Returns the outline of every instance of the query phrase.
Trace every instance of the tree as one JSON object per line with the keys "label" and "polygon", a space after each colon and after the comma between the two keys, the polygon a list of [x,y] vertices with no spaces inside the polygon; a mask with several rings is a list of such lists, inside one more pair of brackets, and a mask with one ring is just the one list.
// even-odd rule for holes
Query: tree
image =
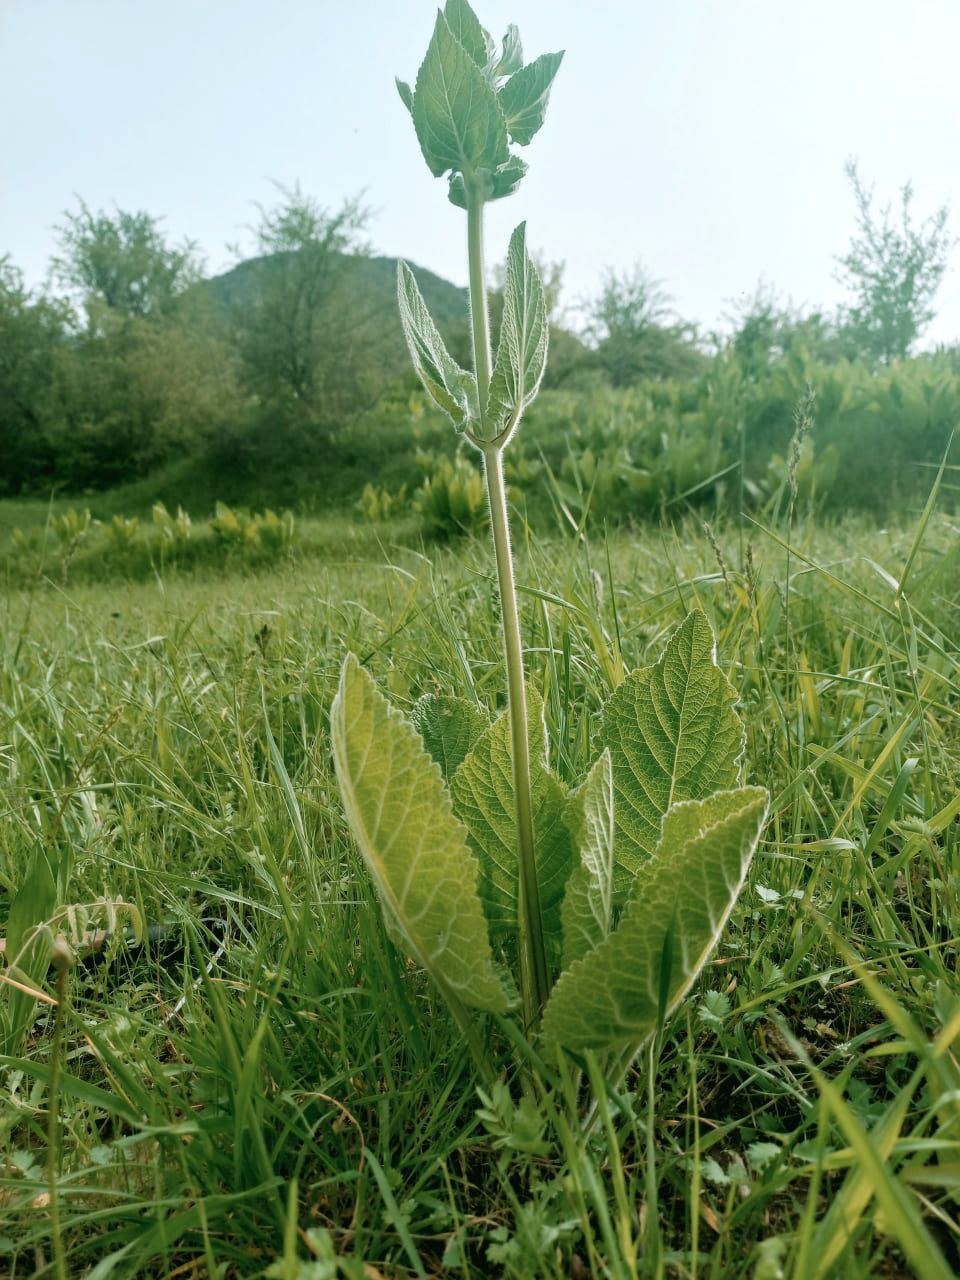
{"label": "tree", "polygon": [[198,459],[211,442],[232,424],[243,409],[230,349],[214,330],[195,319],[192,313],[165,323],[134,317],[102,334],[82,332],[66,344],[61,360],[62,413],[54,434],[57,476],[70,488],[103,488],[144,475],[164,463]]}
{"label": "tree", "polygon": [[79,292],[86,308],[90,327],[97,328],[106,312],[123,318],[148,318],[168,313],[178,298],[202,277],[202,269],[195,245],[188,241],[178,247],[167,244],[160,227],[160,220],[144,211],[129,212],[118,209],[112,217],[102,210],[94,214],[82,199],[78,212],[65,211],[65,221],[57,229],[60,253],[52,262],[53,274],[62,287]]}
{"label": "tree", "polygon": [[805,313],[782,300],[773,288],[761,281],[754,293],[736,304],[732,313],[725,317],[732,329],[729,338],[715,338],[718,347],[727,346],[736,356],[743,371],[749,375],[761,374],[773,363],[790,356],[833,363],[851,354],[849,337],[839,333],[836,323],[819,311]]}
{"label": "tree", "polygon": [[260,209],[260,222],[253,230],[256,250],[262,258],[248,304],[243,307],[236,335],[244,381],[267,411],[289,423],[345,423],[376,401],[386,382],[379,354],[386,325],[397,328],[352,285],[357,262],[367,251],[359,239],[370,213],[355,200],[345,202],[338,212],[330,212],[297,187],[278,187],[282,198],[273,209]]}
{"label": "tree", "polygon": [[0,259],[0,459],[0,492],[16,493],[40,476],[50,474],[54,463],[51,429],[58,417],[58,365],[71,312],[67,306],[27,290],[21,272],[5,257]]}
{"label": "tree", "polygon": [[61,413],[54,430],[56,475],[70,486],[101,487],[140,475],[165,462],[197,451],[238,407],[232,353],[221,338],[198,284],[203,275],[193,243],[169,244],[156,217],[144,211],[94,212],[81,200],[78,212],[67,212],[58,232],[60,253],[52,263],[54,279],[81,298],[87,321],[64,347],[60,362]]}
{"label": "tree", "polygon": [[853,189],[857,210],[857,232],[846,254],[838,260],[840,270],[836,277],[849,288],[853,299],[843,316],[843,325],[863,357],[884,364],[907,357],[920,333],[934,317],[933,301],[943,278],[952,241],[947,229],[949,209],[944,205],[920,225],[914,223],[911,211],[913,191],[909,182],[901,188],[898,220],[889,205],[877,212],[874,208],[874,192],[863,185],[854,159],[844,167]]}
{"label": "tree", "polygon": [[610,269],[605,273],[599,295],[588,306],[587,338],[594,347],[596,363],[603,369],[614,386],[625,386],[644,378],[692,376],[701,370],[705,359],[696,346],[694,328],[676,319],[671,309],[672,300],[657,280],[639,263],[631,270],[619,274]]}

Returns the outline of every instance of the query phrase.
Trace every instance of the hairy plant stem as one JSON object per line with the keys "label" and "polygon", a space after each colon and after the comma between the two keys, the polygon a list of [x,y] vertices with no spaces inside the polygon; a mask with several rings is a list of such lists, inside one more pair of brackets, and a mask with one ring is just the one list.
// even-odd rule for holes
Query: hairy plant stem
{"label": "hairy plant stem", "polygon": [[[519,917],[522,993],[526,1028],[535,1027],[550,990],[536,866],[528,724],[522,648],[506,498],[501,445],[487,443],[482,445],[500,598],[511,730],[512,765],[519,852]],[[488,440],[487,407],[492,365],[483,247],[483,197],[475,183],[467,183],[468,247],[472,331],[482,437]]]}

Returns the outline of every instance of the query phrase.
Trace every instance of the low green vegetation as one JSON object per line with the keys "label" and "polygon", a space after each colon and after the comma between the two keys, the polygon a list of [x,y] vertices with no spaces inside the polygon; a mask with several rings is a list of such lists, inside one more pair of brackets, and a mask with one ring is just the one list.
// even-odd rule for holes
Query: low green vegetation
{"label": "low green vegetation", "polygon": [[[6,912],[68,932],[108,925],[109,904],[130,903],[143,926],[167,926],[140,946],[124,936],[69,970],[57,1112],[61,1235],[70,1275],[112,1266],[112,1274],[310,1275],[363,1260],[383,1274],[644,1275],[851,1277],[948,1275],[956,1267],[955,1126],[960,775],[957,531],[952,518],[933,513],[916,548],[917,523],[796,521],[792,556],[772,536],[716,521],[711,542],[692,521],[663,532],[528,541],[518,528],[518,575],[528,683],[540,698],[558,779],[573,786],[597,758],[601,709],[627,672],[653,664],[681,620],[699,607],[716,633],[719,668],[736,686],[746,734],[744,778],[771,790],[771,819],[721,943],[689,998],[621,1089],[601,1098],[598,1129],[581,1141],[563,1099],[573,1076],[538,1101],[500,1083],[479,1086],[469,1049],[424,972],[401,963],[345,824],[334,781],[327,721],[345,651],[358,653],[380,688],[411,715],[425,694],[465,699],[490,718],[502,711],[502,658],[485,537],[431,553],[382,547],[386,526],[357,525],[348,545],[330,524],[304,522],[301,561],[159,572],[148,579],[42,585],[6,593],[0,659],[4,820],[0,827],[0,880]],[[47,1130],[53,1006],[25,999],[15,1008],[6,998],[0,1238],[9,1275],[29,1277],[52,1263]],[[19,894],[37,874],[49,884],[44,911]],[[31,979],[55,996],[56,975],[39,966]]]}
{"label": "low green vegetation", "polygon": [[[445,0],[414,86],[397,81],[425,161],[467,218],[468,292],[363,251],[366,212],[353,201],[332,215],[293,188],[260,215],[255,259],[206,282],[192,246],[169,247],[148,214],[66,214],[54,270],[65,296],[34,295],[0,262],[0,440],[8,462],[0,505],[0,1271],[20,1277],[311,1280],[475,1276],[628,1280],[945,1280],[960,1271],[960,982],[960,543],[952,446],[960,413],[957,352],[911,357],[945,267],[947,211],[916,228],[906,187],[897,224],[850,169],[860,231],[843,260],[853,302],[837,317],[792,315],[761,294],[726,338],[710,344],[676,316],[644,268],[607,279],[579,335],[558,322],[558,268],[536,260],[521,221],[498,272],[484,267],[484,207],[518,189],[563,55],[526,58],[515,26],[494,41],[465,0]],[[396,267],[400,324],[387,323],[382,285]],[[404,340],[420,386],[401,370]]]}

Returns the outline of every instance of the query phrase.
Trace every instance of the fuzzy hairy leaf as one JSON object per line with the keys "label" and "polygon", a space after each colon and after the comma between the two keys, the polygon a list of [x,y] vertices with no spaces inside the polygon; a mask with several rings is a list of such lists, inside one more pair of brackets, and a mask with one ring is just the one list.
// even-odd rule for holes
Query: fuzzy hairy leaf
{"label": "fuzzy hairy leaf", "polygon": [[412,116],[413,106],[413,92],[409,84],[398,77],[395,77],[395,84],[399,95],[403,103]]}
{"label": "fuzzy hairy leaf", "polygon": [[638,871],[632,895],[614,932],[561,976],[545,1009],[543,1035],[568,1048],[578,1050],[640,1046],[663,1022],[683,999],[715,946],[741,890],[766,817],[768,797],[762,788],[749,787],[678,805],[665,816],[662,837],[650,859]]}
{"label": "fuzzy hairy leaf", "polygon": [[[529,167],[520,157],[511,156],[509,160],[498,168],[490,178],[486,199],[492,201],[504,198],[515,192]],[[453,204],[465,210],[467,206],[466,190],[462,174],[455,173],[450,176],[448,197]]]}
{"label": "fuzzy hairy leaf", "polygon": [[[510,717],[506,711],[485,732],[458,769],[451,785],[454,810],[467,829],[469,844],[480,866],[480,894],[493,934],[514,934],[518,927],[519,859],[512,767]],[[553,951],[559,951],[560,905],[572,861],[572,845],[565,819],[566,793],[560,781],[548,771],[546,732],[542,704],[536,692],[528,691],[532,791],[538,879],[545,933]]]}
{"label": "fuzzy hairy leaf", "polygon": [[477,862],[467,847],[465,830],[455,816],[438,767],[425,751],[417,731],[391,706],[352,654],[344,661],[339,688],[331,709],[331,734],[337,778],[349,824],[377,888],[392,935],[428,972],[444,993],[464,1004],[493,1012],[505,1012],[510,1001],[494,969],[487,927],[477,889]]}
{"label": "fuzzy hairy leaf", "polygon": [[450,30],[453,35],[481,71],[486,67],[489,54],[488,38],[474,11],[467,0],[446,0],[443,13]]}
{"label": "fuzzy hairy leaf", "polygon": [[508,250],[501,326],[498,349],[488,399],[487,433],[497,434],[512,418],[515,425],[519,415],[535,396],[546,366],[549,331],[542,281],[526,250],[526,223],[521,223],[512,234]]}
{"label": "fuzzy hairy leaf", "polygon": [[505,121],[495,91],[469,53],[454,35],[443,13],[438,13],[433,35],[424,60],[419,70],[413,97],[413,120],[424,157],[433,175],[440,176],[449,170],[471,172],[481,168],[493,171],[509,157]]}
{"label": "fuzzy hairy leaf", "polygon": [[[632,672],[608,699],[602,713],[601,745],[610,748],[613,764],[616,813],[616,859],[621,872],[635,874],[659,841],[663,815],[676,802],[701,799],[716,791],[735,787],[740,781],[744,736],[743,725],[734,709],[737,693],[717,665],[713,632],[704,614],[694,609],[675,632],[656,665]],[[618,875],[618,887],[623,888],[623,873]]]}
{"label": "fuzzy hairy leaf", "polygon": [[449,695],[425,694],[416,702],[411,712],[411,722],[423,738],[427,751],[440,766],[445,779],[449,782],[462,762],[489,724],[488,719],[476,705],[464,699]]}
{"label": "fuzzy hairy leaf", "polygon": [[495,76],[509,76],[520,70],[523,64],[523,58],[522,45],[518,29],[515,24],[509,24],[503,39],[500,58],[494,70]]}
{"label": "fuzzy hairy leaf", "polygon": [[565,969],[604,940],[612,929],[614,898],[614,800],[612,762],[609,751],[605,750],[593,766],[583,784],[570,797],[568,805],[568,824],[580,861],[570,874],[561,909],[563,936],[563,964]]}
{"label": "fuzzy hairy leaf", "polygon": [[430,315],[413,273],[407,264],[400,259],[398,263],[398,301],[402,326],[415,369],[430,397],[453,421],[458,430],[462,430],[468,419],[478,414],[475,376],[461,368],[450,355]]}
{"label": "fuzzy hairy leaf", "polygon": [[511,140],[520,145],[528,145],[543,124],[551,87],[564,55],[562,51],[542,55],[515,73],[500,90],[498,96]]}

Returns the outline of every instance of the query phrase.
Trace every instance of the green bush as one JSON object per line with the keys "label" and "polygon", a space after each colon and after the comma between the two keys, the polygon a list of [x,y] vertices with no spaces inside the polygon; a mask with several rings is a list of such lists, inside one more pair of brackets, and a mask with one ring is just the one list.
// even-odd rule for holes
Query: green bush
{"label": "green bush", "polygon": [[452,461],[446,458],[440,458],[432,475],[428,475],[415,496],[414,505],[423,521],[426,531],[433,536],[442,538],[477,532],[485,526],[487,521],[487,503],[484,483],[480,471],[463,457],[458,456]]}
{"label": "green bush", "polygon": [[269,508],[261,514],[254,514],[253,521],[259,543],[265,550],[275,555],[286,554],[292,546],[295,524],[292,512],[288,510],[279,515]]}
{"label": "green bush", "polygon": [[391,493],[386,486],[377,486],[367,483],[364,488],[356,505],[367,521],[378,522],[392,518],[405,510],[408,504],[408,487],[404,482],[398,491]]}
{"label": "green bush", "polygon": [[216,502],[215,515],[210,522],[210,528],[216,541],[229,551],[252,551],[261,550],[273,555],[285,554],[291,547],[294,534],[294,518],[292,512],[286,511],[279,516],[269,508],[263,512],[250,514],[241,509],[235,509],[222,502]]}
{"label": "green bush", "polygon": [[135,545],[139,538],[140,532],[140,523],[137,517],[128,518],[117,513],[109,522],[96,522],[99,526],[108,549],[113,552],[121,553],[125,552]]}
{"label": "green bush", "polygon": [[181,547],[190,539],[192,527],[190,518],[187,512],[178,504],[176,516],[171,515],[163,501],[157,501],[152,508],[152,515],[153,523],[159,533],[162,543],[175,548]]}

